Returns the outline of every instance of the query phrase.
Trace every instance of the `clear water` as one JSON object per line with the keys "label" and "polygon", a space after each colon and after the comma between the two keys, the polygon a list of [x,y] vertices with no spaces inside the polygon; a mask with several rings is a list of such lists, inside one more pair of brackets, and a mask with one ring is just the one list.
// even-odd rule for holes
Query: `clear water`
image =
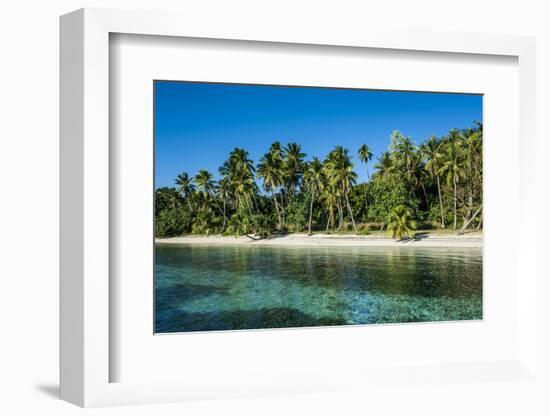
{"label": "clear water", "polygon": [[186,245],[156,244],[155,287],[155,328],[157,333],[196,331],[299,327],[364,324],[464,320],[482,319],[482,249],[435,248],[309,247]]}

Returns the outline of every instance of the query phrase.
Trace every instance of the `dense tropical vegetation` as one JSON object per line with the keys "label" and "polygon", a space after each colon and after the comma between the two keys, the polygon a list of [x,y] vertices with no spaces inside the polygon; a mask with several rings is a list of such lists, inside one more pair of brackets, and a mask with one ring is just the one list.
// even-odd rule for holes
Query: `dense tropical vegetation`
{"label": "dense tropical vegetation", "polygon": [[[157,236],[173,236],[187,234],[224,234],[247,235],[251,238],[265,238],[274,233],[301,231],[345,232],[362,233],[385,230],[395,238],[402,239],[413,234],[418,227],[425,229],[444,228],[463,232],[467,229],[481,229],[483,221],[482,205],[483,195],[482,143],[483,130],[481,122],[471,128],[452,130],[444,137],[431,137],[418,144],[398,131],[392,132],[389,148],[375,159],[374,172],[367,171],[367,163],[373,159],[373,154],[367,143],[353,150],[337,145],[323,160],[315,156],[309,159],[299,144],[274,142],[256,164],[245,149],[235,148],[219,169],[219,180],[215,180],[213,174],[206,170],[200,170],[192,177],[185,171],[175,178],[175,187],[157,188],[155,198],[155,231]],[[358,183],[357,169],[365,169],[367,182]]]}

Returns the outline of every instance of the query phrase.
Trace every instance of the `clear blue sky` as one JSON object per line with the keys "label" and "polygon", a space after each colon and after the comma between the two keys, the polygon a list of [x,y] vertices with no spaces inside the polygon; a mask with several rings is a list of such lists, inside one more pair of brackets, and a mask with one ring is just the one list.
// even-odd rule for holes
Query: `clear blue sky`
{"label": "clear blue sky", "polygon": [[368,166],[371,173],[377,156],[388,148],[392,130],[399,130],[418,144],[431,135],[443,136],[452,128],[472,127],[474,121],[482,121],[482,95],[404,92],[295,87],[263,86],[155,81],[155,187],[174,186],[174,178],[183,171],[194,176],[199,169],[209,169],[218,180],[218,169],[233,148],[240,147],[247,150],[256,164],[274,140],[284,143],[293,142],[300,143],[309,160],[313,155],[322,159],[338,144],[350,150],[360,182],[366,180],[365,166],[360,163],[356,155],[360,144],[367,143],[375,156]]}

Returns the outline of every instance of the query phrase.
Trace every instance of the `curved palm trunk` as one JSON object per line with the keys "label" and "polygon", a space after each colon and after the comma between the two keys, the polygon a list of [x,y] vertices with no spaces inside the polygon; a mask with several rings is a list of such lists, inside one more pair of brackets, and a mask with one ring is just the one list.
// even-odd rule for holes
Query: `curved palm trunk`
{"label": "curved palm trunk", "polygon": [[[367,186],[366,183],[364,187],[365,189],[364,193],[365,203],[365,216],[367,222],[368,220],[368,209],[367,192]],[[367,176],[368,174],[368,169],[367,171]]]}
{"label": "curved palm trunk", "polygon": [[441,227],[444,228],[445,228],[444,217],[444,213],[442,199],[440,183],[439,175],[436,175],[438,191],[439,202],[440,206],[441,222]]}
{"label": "curved palm trunk", "polygon": [[328,235],[330,225],[333,218],[333,211],[332,208],[329,212],[329,214],[327,222],[326,232]]}
{"label": "curved palm trunk", "polygon": [[282,223],[282,227],[286,226],[285,225],[286,220],[285,217],[284,198],[283,197],[282,190],[280,194],[281,196],[281,209]]}
{"label": "curved palm trunk", "polygon": [[249,198],[245,197],[245,199],[248,210],[250,217],[252,217],[253,213],[252,214],[252,209],[251,204]]}
{"label": "curved palm trunk", "polygon": [[273,190],[271,190],[272,196],[273,199],[275,204],[278,220],[279,228],[281,228],[282,227],[281,216],[277,200],[276,196]]}
{"label": "curved palm trunk", "polygon": [[207,200],[209,199],[213,201],[215,205],[218,210],[224,217],[225,220],[225,213],[220,206],[217,200],[212,194],[208,193],[205,195]]}
{"label": "curved palm trunk", "polygon": [[456,230],[457,224],[457,185],[456,176],[453,176],[453,180],[454,202],[454,220],[453,229]]}
{"label": "curved palm trunk", "polygon": [[344,191],[345,198],[348,210],[352,223],[354,229],[356,234],[358,234],[358,232],[354,219],[350,204],[349,202],[348,193]]}
{"label": "curved palm trunk", "polygon": [[429,209],[429,203],[427,193],[424,185],[422,181],[419,181],[425,198],[426,205],[426,209]]}
{"label": "curved palm trunk", "polygon": [[223,202],[223,214],[224,218],[222,226],[222,232],[224,231],[226,224],[227,219],[226,212],[226,200],[224,197]]}
{"label": "curved palm trunk", "polygon": [[338,231],[342,231],[341,230],[343,226],[343,210],[341,204],[341,200],[342,199],[338,198],[338,202],[337,206],[338,212],[338,220],[339,222],[338,227]]}
{"label": "curved palm trunk", "polygon": [[256,197],[254,193],[252,195],[254,203],[255,209],[256,207],[256,212],[259,213],[260,213],[259,207],[258,206]]}
{"label": "curved palm trunk", "polygon": [[315,192],[312,192],[310,204],[309,222],[308,229],[308,235],[310,235],[312,234],[311,230],[312,220],[313,200],[314,201]]}
{"label": "curved palm trunk", "polygon": [[459,232],[459,234],[465,233],[464,232],[471,223],[477,216],[481,211],[482,210],[482,206],[481,205],[478,209],[467,222],[464,223],[464,224]]}

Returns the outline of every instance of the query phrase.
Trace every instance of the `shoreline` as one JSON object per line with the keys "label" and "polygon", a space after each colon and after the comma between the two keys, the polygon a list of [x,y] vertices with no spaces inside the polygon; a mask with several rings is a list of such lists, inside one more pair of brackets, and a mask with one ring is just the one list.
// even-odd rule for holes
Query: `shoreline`
{"label": "shoreline", "polygon": [[473,235],[440,235],[432,234],[422,235],[420,238],[402,241],[380,236],[369,236],[322,234],[316,234],[309,236],[303,233],[294,233],[281,236],[276,236],[266,239],[254,240],[246,236],[237,237],[216,235],[208,236],[188,236],[164,238],[155,238],[155,243],[170,244],[197,244],[220,245],[257,245],[278,246],[282,245],[289,246],[308,246],[369,247],[431,247],[454,248],[483,248],[482,232]]}

